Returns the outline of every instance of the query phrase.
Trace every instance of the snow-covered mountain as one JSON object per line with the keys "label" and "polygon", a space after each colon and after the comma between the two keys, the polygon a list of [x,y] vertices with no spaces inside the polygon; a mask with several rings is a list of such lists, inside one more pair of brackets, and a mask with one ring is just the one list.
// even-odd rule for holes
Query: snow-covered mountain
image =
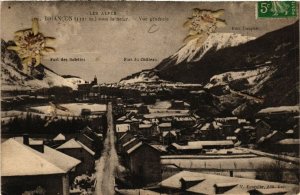
{"label": "snow-covered mountain", "polygon": [[33,89],[48,88],[56,86],[60,87],[64,86],[69,87],[73,89],[77,89],[77,83],[70,80],[71,78],[66,79],[61,76],[43,65],[39,65],[34,72],[33,76],[25,74],[21,69],[22,69],[21,61],[15,52],[7,49],[8,46],[14,44],[14,43],[10,41],[6,43],[5,41],[1,40],[1,90],[24,90]]}
{"label": "snow-covered mountain", "polygon": [[175,54],[162,60],[154,69],[159,77],[164,80],[191,83],[200,83],[205,84],[215,75],[230,71],[243,71],[248,69],[252,69],[257,66],[263,65],[268,62],[272,65],[276,66],[291,58],[287,58],[287,54],[295,50],[298,37],[293,35],[298,35],[299,32],[297,28],[298,22],[266,34],[258,38],[248,37],[236,34],[226,33],[219,33],[211,34],[201,47],[197,48],[195,41],[189,42],[175,53]]}
{"label": "snow-covered mountain", "polygon": [[165,69],[165,68],[169,69],[173,66],[178,66],[184,63],[189,63],[196,62],[200,61],[202,57],[209,52],[214,52],[224,48],[237,46],[239,45],[255,39],[255,37],[245,36],[240,34],[230,33],[211,33],[201,46],[197,43],[197,39],[192,40],[187,43],[180,48],[176,53],[163,60],[155,69],[151,70],[147,70],[136,73],[120,80],[123,83],[148,82],[155,82],[159,80],[165,80],[160,78],[156,72],[158,72]]}
{"label": "snow-covered mountain", "polygon": [[216,51],[223,48],[236,46],[249,41],[255,39],[255,37],[244,36],[244,35],[232,33],[211,33],[205,41],[200,47],[197,43],[197,39],[195,39],[190,41],[181,48],[173,55],[169,58],[172,60],[176,60],[176,61],[175,65],[179,64],[184,61],[188,62],[192,62],[198,61],[210,50],[214,50]]}
{"label": "snow-covered mountain", "polygon": [[155,76],[156,79],[171,82],[196,83],[201,83],[216,100],[214,106],[224,113],[232,113],[235,115],[252,116],[258,109],[269,106],[274,106],[293,105],[298,104],[299,96],[299,20],[293,24],[265,34],[257,38],[243,36],[238,34],[226,33],[217,33],[211,34],[208,38],[201,46],[197,46],[196,40],[192,40],[182,47],[177,52],[161,61],[155,68],[148,70],[146,75],[144,70],[134,74],[123,79],[123,83],[127,80],[136,81],[138,77],[140,80],[149,80],[148,75]]}

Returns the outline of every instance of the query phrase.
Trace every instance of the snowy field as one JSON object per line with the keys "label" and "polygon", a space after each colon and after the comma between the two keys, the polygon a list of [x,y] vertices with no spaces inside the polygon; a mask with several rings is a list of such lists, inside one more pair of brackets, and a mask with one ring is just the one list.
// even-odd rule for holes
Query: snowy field
{"label": "snowy field", "polygon": [[[1,125],[5,125],[9,123],[12,119],[17,118],[21,118],[25,119],[27,114],[29,113],[21,111],[15,110],[11,110],[9,111],[2,111],[1,114]],[[37,113],[28,112],[33,115],[38,115],[43,118],[45,117],[45,114]]]}
{"label": "snowy field", "polygon": [[[77,116],[80,116],[81,114],[81,110],[84,109],[88,109],[92,111],[93,112],[105,112],[106,110],[107,109],[105,104],[98,104],[80,103],[71,103],[67,104],[60,104],[59,106],[66,108],[68,109],[65,111],[60,109],[56,109],[57,115]],[[38,112],[40,112],[48,115],[52,113],[53,111],[53,107],[49,105],[45,105],[47,106],[42,106],[32,107],[32,109]]]}
{"label": "snowy field", "polygon": [[149,114],[145,114],[144,117],[147,118],[165,117],[172,116],[185,116],[189,114],[189,110],[180,110],[170,109],[171,107],[172,106],[170,101],[158,101],[153,105],[149,105],[148,108],[150,113]]}

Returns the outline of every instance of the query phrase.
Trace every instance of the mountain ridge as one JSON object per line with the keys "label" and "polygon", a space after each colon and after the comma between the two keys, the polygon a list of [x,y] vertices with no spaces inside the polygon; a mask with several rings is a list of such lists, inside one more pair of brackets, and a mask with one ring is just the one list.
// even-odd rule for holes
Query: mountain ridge
{"label": "mountain ridge", "polygon": [[[136,78],[143,74],[155,76],[159,82],[160,81],[191,83],[201,83],[218,101],[216,107],[228,113],[232,113],[236,115],[250,116],[261,108],[271,106],[275,106],[294,105],[298,104],[299,96],[299,20],[295,23],[265,34],[257,38],[235,46],[217,49],[208,49],[200,59],[194,58],[181,60],[177,62],[174,58],[176,54],[171,55],[160,62],[155,68],[148,70],[146,74],[142,71],[132,75]],[[121,81],[129,80],[133,78],[129,76]]]}
{"label": "mountain ridge", "polygon": [[[172,81],[176,81],[194,83],[204,83],[208,82],[210,78],[214,75],[218,74],[235,69],[242,68],[250,68],[258,64],[263,64],[266,60],[255,60],[262,55],[271,53],[267,51],[274,50],[283,42],[287,43],[299,40],[299,37],[296,36],[299,28],[299,22],[268,33],[264,34],[264,35],[253,40],[237,46],[231,47],[226,47],[217,51],[209,50],[200,60],[196,62],[192,62],[184,63],[177,64],[175,68],[172,65],[172,59],[169,57],[165,59],[159,64],[154,68],[158,72],[158,76],[162,79]],[[270,55],[266,55],[265,58],[271,57]],[[183,75],[182,72],[185,72],[187,76]],[[295,37],[291,37],[292,34]],[[202,75],[196,75],[200,73]]]}

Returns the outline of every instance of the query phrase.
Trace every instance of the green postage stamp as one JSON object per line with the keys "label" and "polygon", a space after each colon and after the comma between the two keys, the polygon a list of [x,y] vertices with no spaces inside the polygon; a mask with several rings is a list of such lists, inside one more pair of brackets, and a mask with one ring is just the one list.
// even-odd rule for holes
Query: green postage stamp
{"label": "green postage stamp", "polygon": [[259,1],[261,2],[257,2],[257,18],[282,18],[297,17],[298,15],[298,3],[295,1]]}

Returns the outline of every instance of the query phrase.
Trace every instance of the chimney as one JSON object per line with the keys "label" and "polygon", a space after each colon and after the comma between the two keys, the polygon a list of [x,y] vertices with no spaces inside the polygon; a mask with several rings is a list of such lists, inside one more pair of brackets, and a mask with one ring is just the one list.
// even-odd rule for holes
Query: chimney
{"label": "chimney", "polygon": [[238,185],[237,183],[216,183],[214,186],[215,190],[215,194],[223,194],[229,190],[230,190]]}
{"label": "chimney", "polygon": [[184,191],[187,189],[186,181],[182,178],[180,179],[181,185],[181,190]]}
{"label": "chimney", "polygon": [[190,178],[182,178],[180,179],[181,185],[181,190],[184,191],[189,188],[196,185],[205,180],[204,178],[196,178],[192,177]]}
{"label": "chimney", "polygon": [[23,134],[23,144],[25,145],[29,145],[29,135],[27,134]]}
{"label": "chimney", "polygon": [[41,153],[44,153],[44,144],[42,143],[39,143],[35,144],[31,144],[30,146],[31,148],[36,150],[37,151]]}

